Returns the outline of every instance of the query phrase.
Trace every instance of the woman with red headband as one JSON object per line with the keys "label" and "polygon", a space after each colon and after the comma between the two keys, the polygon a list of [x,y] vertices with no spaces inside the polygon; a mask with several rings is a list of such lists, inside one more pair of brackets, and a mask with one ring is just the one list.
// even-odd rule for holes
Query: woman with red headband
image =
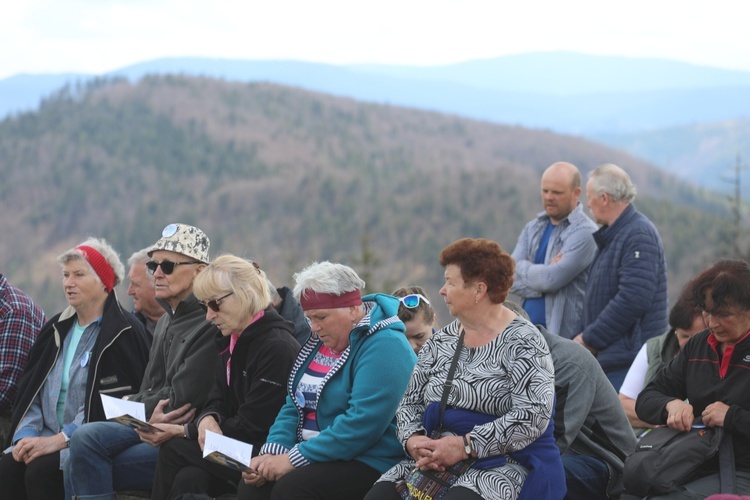
{"label": "woman with red headband", "polygon": [[395,412],[417,359],[404,334],[405,326],[397,317],[399,300],[383,293],[361,297],[360,290],[365,284],[350,267],[323,261],[313,264],[294,276],[296,282],[294,293],[311,323],[312,337],[302,348],[292,369],[287,387],[286,403],[280,411],[258,456],[252,459],[251,468],[245,471],[238,489],[238,499],[258,499],[281,498],[285,500],[315,498],[351,500],[363,497],[380,474],[401,460],[404,452],[396,437]]}
{"label": "woman with red headband", "polygon": [[19,383],[18,396],[14,405],[11,424],[12,446],[0,460],[0,481],[3,498],[55,499],[64,497],[62,463],[66,460],[70,437],[83,422],[105,420],[100,394],[118,397],[138,391],[148,358],[149,346],[146,334],[140,321],[120,306],[114,290],[124,276],[124,267],[115,251],[102,239],[90,238],[83,243],[65,252],[56,259],[62,268],[63,286],[69,306],[43,326],[31,351],[26,369]]}

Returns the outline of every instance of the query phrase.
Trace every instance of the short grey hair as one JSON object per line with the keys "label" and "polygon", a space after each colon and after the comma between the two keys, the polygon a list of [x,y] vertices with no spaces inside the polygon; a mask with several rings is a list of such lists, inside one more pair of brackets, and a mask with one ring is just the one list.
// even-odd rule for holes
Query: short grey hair
{"label": "short grey hair", "polygon": [[77,248],[80,246],[89,246],[101,254],[113,270],[115,277],[114,287],[121,283],[125,274],[125,269],[123,264],[120,259],[119,254],[103,239],[91,237],[85,241],[66,251],[57,257],[57,261],[62,268],[68,263],[75,260],[79,260],[85,262],[97,280],[101,283],[101,280],[98,275],[85,257],[83,251]]}
{"label": "short grey hair", "polygon": [[315,262],[305,268],[301,271],[293,275],[295,282],[293,293],[295,298],[299,301],[303,293],[308,290],[316,292],[338,296],[357,290],[361,290],[365,287],[365,283],[356,273],[353,269],[348,266],[338,263],[332,263],[328,261]]}
{"label": "short grey hair", "polygon": [[153,250],[153,245],[148,247],[144,248],[135,252],[131,255],[127,261],[128,266],[131,267],[135,264],[140,263],[145,263],[150,260],[148,253]]}
{"label": "short grey hair", "polygon": [[636,196],[636,188],[633,184],[628,174],[621,168],[616,165],[610,163],[606,163],[596,167],[593,171],[589,172],[588,176],[592,188],[596,194],[606,193],[615,201],[623,201],[632,202]]}

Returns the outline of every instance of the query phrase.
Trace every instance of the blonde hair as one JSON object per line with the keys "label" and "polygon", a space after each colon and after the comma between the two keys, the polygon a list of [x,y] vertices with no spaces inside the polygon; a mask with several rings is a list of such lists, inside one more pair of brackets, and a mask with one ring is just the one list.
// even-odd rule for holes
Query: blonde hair
{"label": "blonde hair", "polygon": [[230,254],[225,254],[217,258],[206,267],[195,279],[193,286],[193,294],[202,301],[210,297],[223,295],[231,292],[251,317],[268,307],[271,301],[268,290],[266,276],[256,263]]}

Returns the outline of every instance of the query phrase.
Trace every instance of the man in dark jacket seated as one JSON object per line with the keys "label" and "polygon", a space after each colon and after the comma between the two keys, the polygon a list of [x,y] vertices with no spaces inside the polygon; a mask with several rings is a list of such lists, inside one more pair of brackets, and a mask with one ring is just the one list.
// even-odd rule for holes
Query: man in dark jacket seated
{"label": "man in dark jacket seated", "polygon": [[[162,236],[150,250],[147,267],[154,279],[157,300],[166,311],[156,325],[149,361],[139,392],[124,398],[144,403],[149,423],[184,424],[192,420],[204,403],[212,384],[212,376],[217,360],[214,338],[219,331],[214,325],[206,321],[204,312],[192,291],[193,281],[209,262],[209,239],[199,228],[183,224],[170,224],[162,231]],[[66,496],[110,495],[113,499],[117,490],[151,490],[159,448],[143,441],[134,429],[116,422],[98,422],[81,426],[70,443],[70,457],[65,466],[65,480]],[[157,433],[162,441],[174,437],[165,432]]]}

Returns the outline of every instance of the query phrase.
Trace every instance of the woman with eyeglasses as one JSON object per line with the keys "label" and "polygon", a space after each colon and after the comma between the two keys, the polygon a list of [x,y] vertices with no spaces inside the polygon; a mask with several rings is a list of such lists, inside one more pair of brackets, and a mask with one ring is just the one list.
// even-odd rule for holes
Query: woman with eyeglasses
{"label": "woman with eyeglasses", "polygon": [[406,326],[405,336],[417,355],[422,346],[432,335],[435,331],[434,325],[435,321],[435,313],[425,291],[420,286],[408,286],[396,290],[391,294],[400,300],[398,312],[398,316]]}
{"label": "woman with eyeglasses", "polygon": [[69,306],[43,326],[31,351],[26,369],[20,380],[11,423],[12,446],[0,460],[0,497],[12,499],[55,499],[64,497],[62,464],[67,460],[69,441],[83,422],[105,420],[100,394],[118,397],[134,392],[140,385],[149,354],[148,338],[141,322],[119,304],[114,288],[120,283],[124,274],[124,267],[114,249],[102,239],[91,238],[65,252],[56,258],[62,269],[62,284]]}
{"label": "woman with eyeglasses", "polygon": [[294,326],[280,316],[272,305],[265,274],[257,264],[232,255],[223,255],[214,260],[195,280],[193,290],[206,312],[206,320],[215,324],[220,331],[216,341],[219,359],[213,388],[203,409],[194,422],[174,430],[186,439],[172,439],[161,445],[152,494],[153,499],[173,499],[191,493],[201,493],[213,496],[234,492],[241,477],[240,471],[203,459],[203,451],[207,430],[253,445],[255,455],[267,438],[268,431],[284,401],[286,381],[299,348],[294,336]]}
{"label": "woman with eyeglasses", "polygon": [[448,489],[444,500],[483,499],[517,499],[524,488],[524,499],[562,499],[565,492],[565,478],[559,451],[555,444],[551,419],[554,401],[554,368],[548,347],[540,332],[532,324],[503,305],[514,278],[514,259],[496,243],[485,239],[464,238],[449,245],[441,252],[440,263],[444,270],[445,283],[440,292],[450,312],[457,319],[433,335],[420,351],[417,364],[396,414],[399,438],[408,457],[386,472],[373,487],[365,499],[375,500],[400,499],[409,490],[405,480],[416,468],[422,471],[441,471],[462,461],[471,462],[471,466]]}
{"label": "woman with eyeglasses", "polygon": [[[665,425],[679,431],[688,431],[696,422],[709,427],[723,427],[726,433],[731,434],[736,472],[734,484],[739,495],[750,495],[750,266],[742,260],[721,260],[692,279],[685,288],[692,292],[694,304],[699,304],[706,329],[690,338],[671,362],[659,372],[637,397],[635,409],[639,419],[652,425]],[[689,483],[677,486],[669,493],[657,498],[701,499],[722,490],[718,464],[720,452],[704,464],[697,476],[692,476]]]}
{"label": "woman with eyeglasses", "polygon": [[404,453],[396,438],[394,414],[410,376],[416,358],[404,335],[404,326],[397,316],[399,301],[390,295],[375,294],[362,297],[360,291],[366,285],[349,266],[320,261],[311,265],[295,275],[294,297],[298,299],[311,323],[312,335],[296,359],[287,386],[287,397],[258,456],[252,459],[251,468],[243,472],[244,483],[238,487],[238,499],[297,499],[324,498],[328,500],[354,500],[362,498],[379,475],[401,459]]}

